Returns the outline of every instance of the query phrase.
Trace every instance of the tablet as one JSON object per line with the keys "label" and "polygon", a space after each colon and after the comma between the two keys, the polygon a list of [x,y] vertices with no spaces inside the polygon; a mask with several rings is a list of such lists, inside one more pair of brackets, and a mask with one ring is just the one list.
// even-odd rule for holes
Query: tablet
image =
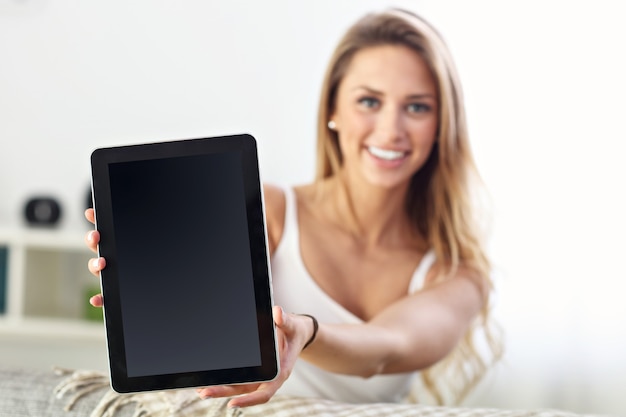
{"label": "tablet", "polygon": [[101,276],[105,324],[112,389],[118,392],[132,392],[225,384],[236,384],[272,380],[278,373],[277,347],[272,312],[272,296],[262,192],[258,168],[256,141],[250,134],[182,140],[96,149],[91,155],[92,181],[96,226],[101,235],[98,252],[108,263]]}

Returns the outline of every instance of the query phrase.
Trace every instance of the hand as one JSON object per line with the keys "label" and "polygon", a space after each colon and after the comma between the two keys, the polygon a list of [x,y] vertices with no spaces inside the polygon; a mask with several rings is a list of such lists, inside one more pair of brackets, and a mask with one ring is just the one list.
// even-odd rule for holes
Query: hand
{"label": "hand", "polygon": [[[99,258],[91,258],[88,263],[88,268],[91,273],[98,277],[101,270],[105,268],[106,264],[106,260],[101,257]],[[95,253],[97,253],[97,248],[100,238],[99,232],[96,229],[87,233],[85,237],[85,241],[88,247]],[[102,294],[98,294],[91,297],[89,301],[92,306],[97,307],[102,307],[103,303]],[[89,222],[95,224],[94,210],[90,208],[85,211],[85,216]]]}
{"label": "hand", "polygon": [[298,357],[305,344],[309,340],[312,330],[311,321],[308,317],[285,313],[281,307],[273,306],[273,316],[276,327],[277,342],[279,351],[280,368],[278,376],[273,380],[268,382],[249,384],[213,386],[196,389],[197,393],[204,398],[212,398],[237,396],[229,401],[228,407],[245,407],[268,402],[290,375]]}

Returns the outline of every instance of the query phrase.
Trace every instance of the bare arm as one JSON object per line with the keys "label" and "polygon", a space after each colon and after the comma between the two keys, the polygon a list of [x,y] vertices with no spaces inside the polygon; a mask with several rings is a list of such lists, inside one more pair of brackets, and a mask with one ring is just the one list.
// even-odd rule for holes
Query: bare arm
{"label": "bare arm", "polygon": [[329,371],[367,377],[377,374],[404,372],[425,368],[437,362],[449,353],[465,333],[485,302],[484,289],[475,278],[471,278],[467,272],[461,272],[457,276],[398,301],[384,310],[365,324],[353,325],[321,325],[315,342],[301,354],[302,358]]}

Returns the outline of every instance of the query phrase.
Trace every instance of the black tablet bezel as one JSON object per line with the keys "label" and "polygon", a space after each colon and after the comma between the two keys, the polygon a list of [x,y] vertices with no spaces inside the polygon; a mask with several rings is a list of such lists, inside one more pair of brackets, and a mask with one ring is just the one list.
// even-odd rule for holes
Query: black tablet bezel
{"label": "black tablet bezel", "polygon": [[[106,258],[107,266],[101,273],[101,287],[105,305],[104,312],[110,370],[111,385],[114,390],[121,393],[214,385],[247,383],[272,380],[278,374],[279,365],[274,324],[272,316],[272,295],[262,190],[259,174],[256,141],[250,134],[170,141],[95,149],[91,156],[92,176],[92,189],[96,221],[96,227],[100,232],[99,256]],[[261,358],[261,366],[231,369],[207,370],[170,374],[129,377],[127,371],[118,275],[116,261],[116,249],[109,175],[109,165],[113,163],[209,154],[222,152],[239,152],[241,156],[252,266]]]}

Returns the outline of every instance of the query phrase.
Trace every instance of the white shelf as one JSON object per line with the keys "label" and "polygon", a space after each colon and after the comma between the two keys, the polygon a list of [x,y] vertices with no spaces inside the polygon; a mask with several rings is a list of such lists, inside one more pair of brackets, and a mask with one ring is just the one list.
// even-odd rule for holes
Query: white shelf
{"label": "white shelf", "polygon": [[6,281],[4,291],[5,311],[0,316],[0,364],[27,368],[50,369],[53,365],[76,369],[107,369],[107,358],[104,322],[86,319],[93,308],[87,304],[90,293],[97,292],[98,280],[89,273],[87,266],[88,259],[94,256],[84,243],[84,237],[89,228],[85,224],[85,229],[43,229],[0,226],[0,247],[8,249],[7,261],[2,272]]}
{"label": "white shelf", "polygon": [[6,264],[2,265],[5,282],[4,294],[5,310],[0,316],[0,362],[26,367],[33,366],[63,365],[69,367],[85,367],[93,363],[102,368],[106,361],[105,327],[102,320],[91,320],[86,317],[94,307],[88,305],[88,297],[99,290],[98,280],[90,274],[87,268],[87,261],[95,255],[85,246],[84,237],[88,230],[87,225],[84,230],[45,229],[6,227],[0,226],[0,247],[8,249]]}
{"label": "white shelf", "polygon": [[105,330],[103,322],[90,322],[86,320],[74,319],[24,318],[2,317],[0,320],[0,335],[11,337],[14,336],[22,337],[26,336],[31,337],[42,338],[66,339],[70,338],[75,339],[100,340],[104,345],[105,337]]}
{"label": "white shelf", "polygon": [[86,251],[87,249],[84,238],[89,229],[81,230],[67,230],[23,228],[18,229],[14,228],[4,228],[0,227],[0,245],[13,246],[18,246],[45,249],[63,250]]}

